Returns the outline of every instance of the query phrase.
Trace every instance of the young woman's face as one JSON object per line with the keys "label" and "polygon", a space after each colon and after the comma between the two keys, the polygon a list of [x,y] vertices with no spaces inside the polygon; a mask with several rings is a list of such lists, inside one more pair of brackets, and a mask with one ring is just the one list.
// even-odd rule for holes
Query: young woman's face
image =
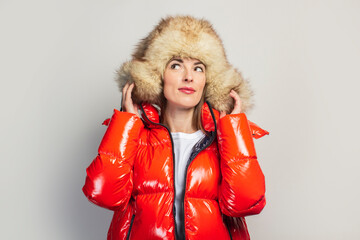
{"label": "young woman's face", "polygon": [[205,65],[197,59],[187,58],[173,58],[168,64],[164,72],[164,95],[167,100],[167,108],[172,107],[187,109],[195,107],[199,102],[201,98],[204,88],[206,80],[205,69]]}

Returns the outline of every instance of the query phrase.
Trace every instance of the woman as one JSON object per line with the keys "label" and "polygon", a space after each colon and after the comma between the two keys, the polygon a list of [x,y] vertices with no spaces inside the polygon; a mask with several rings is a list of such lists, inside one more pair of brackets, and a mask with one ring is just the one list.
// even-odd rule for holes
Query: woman
{"label": "woman", "polygon": [[118,81],[123,94],[122,111],[115,110],[100,146],[98,155],[87,169],[87,176],[83,191],[91,202],[115,211],[108,234],[109,239],[250,239],[243,216],[259,213],[265,205],[265,188],[264,177],[257,161],[252,137],[258,138],[268,133],[247,120],[244,111],[250,108],[251,91],[239,73],[228,63],[221,41],[209,22],[186,16],[164,18],[147,37],[140,42],[131,61],[124,63],[119,71]]}

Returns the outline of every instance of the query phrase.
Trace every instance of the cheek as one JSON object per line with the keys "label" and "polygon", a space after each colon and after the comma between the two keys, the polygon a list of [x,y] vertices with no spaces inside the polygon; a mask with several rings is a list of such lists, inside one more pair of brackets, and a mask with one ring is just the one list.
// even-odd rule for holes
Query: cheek
{"label": "cheek", "polygon": [[205,85],[205,78],[204,81],[200,82],[199,83],[197,87],[200,91],[199,90],[197,96],[196,94],[196,99],[197,103],[200,101],[203,94],[204,89]]}
{"label": "cheek", "polygon": [[170,91],[169,86],[164,83],[163,93],[165,98],[165,99],[169,100],[169,96],[171,96],[171,92]]}
{"label": "cheek", "polygon": [[165,81],[164,79],[164,83],[163,92],[165,97],[168,101],[174,94],[175,85],[174,83],[170,81]]}
{"label": "cheek", "polygon": [[203,92],[206,82],[206,77],[203,77],[200,82],[199,84],[199,88],[202,89]]}
{"label": "cheek", "polygon": [[[179,76],[173,73],[165,72],[164,75],[164,94],[171,94],[171,92],[174,92],[177,87],[179,80],[178,81]],[[166,95],[165,96],[166,98]]]}

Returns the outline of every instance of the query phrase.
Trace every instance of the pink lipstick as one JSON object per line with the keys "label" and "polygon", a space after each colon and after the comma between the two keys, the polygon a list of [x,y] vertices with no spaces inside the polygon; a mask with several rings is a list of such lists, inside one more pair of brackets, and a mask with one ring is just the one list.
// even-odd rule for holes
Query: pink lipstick
{"label": "pink lipstick", "polygon": [[195,92],[195,90],[193,88],[189,87],[184,87],[177,89],[182,92],[187,94],[191,94]]}

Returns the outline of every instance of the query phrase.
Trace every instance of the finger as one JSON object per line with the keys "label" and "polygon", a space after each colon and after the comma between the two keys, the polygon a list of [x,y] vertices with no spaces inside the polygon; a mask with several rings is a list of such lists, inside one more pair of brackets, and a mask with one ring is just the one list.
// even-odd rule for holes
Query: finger
{"label": "finger", "polygon": [[129,86],[129,85],[128,81],[124,86],[122,90],[122,94],[125,95],[126,92]]}
{"label": "finger", "polygon": [[139,110],[139,106],[136,104],[134,104],[134,109],[136,114],[140,117],[138,110]]}
{"label": "finger", "polygon": [[231,114],[236,114],[241,112],[241,100],[239,95],[233,90],[230,91],[230,95],[234,100],[234,106],[233,110]]}
{"label": "finger", "polygon": [[135,84],[133,82],[132,85],[131,83],[127,89],[126,94],[126,96],[125,96],[127,100],[133,100],[131,98],[133,87],[134,89]]}
{"label": "finger", "polygon": [[126,107],[125,106],[125,100],[126,92],[129,86],[129,85],[128,81],[124,86],[122,90],[122,108]]}
{"label": "finger", "polygon": [[225,111],[221,111],[220,114],[220,118],[224,118],[222,117],[226,116],[226,112]]}
{"label": "finger", "polygon": [[134,87],[134,83],[130,84],[126,92],[125,97],[125,103],[126,111],[131,112],[135,111],[134,110],[134,108],[132,98],[132,91]]}

